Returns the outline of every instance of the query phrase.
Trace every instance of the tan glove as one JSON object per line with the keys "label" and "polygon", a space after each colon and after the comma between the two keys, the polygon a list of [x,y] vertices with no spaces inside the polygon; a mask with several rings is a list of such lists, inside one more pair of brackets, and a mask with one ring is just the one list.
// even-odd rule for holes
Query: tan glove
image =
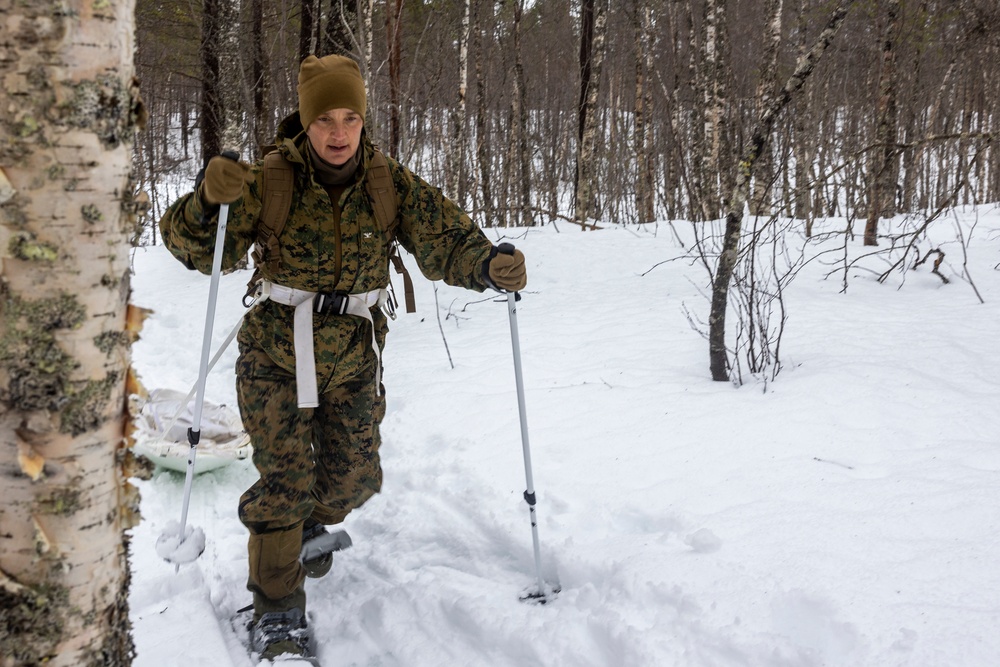
{"label": "tan glove", "polygon": [[244,185],[252,180],[249,165],[231,158],[220,155],[211,158],[206,167],[201,187],[202,200],[209,205],[229,204],[241,198],[243,194]]}
{"label": "tan glove", "polygon": [[490,280],[495,287],[503,291],[514,292],[522,290],[526,284],[526,274],[525,257],[521,251],[513,248],[511,244],[502,244],[500,250],[488,262],[488,275]]}

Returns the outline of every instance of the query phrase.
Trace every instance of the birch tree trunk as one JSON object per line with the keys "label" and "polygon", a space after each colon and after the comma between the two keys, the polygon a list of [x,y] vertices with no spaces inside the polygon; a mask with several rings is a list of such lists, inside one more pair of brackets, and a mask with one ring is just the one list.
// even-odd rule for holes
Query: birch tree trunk
{"label": "birch tree trunk", "polygon": [[578,186],[576,190],[575,209],[575,220],[585,231],[588,227],[587,222],[590,217],[592,200],[592,191],[593,157],[596,138],[598,118],[596,112],[604,53],[607,13],[607,8],[604,0],[600,0],[594,10],[594,24],[593,41],[586,95],[581,111],[581,129],[577,157]]}
{"label": "birch tree trunk", "polygon": [[374,0],[366,0],[362,6],[361,29],[360,39],[362,43],[365,85],[369,100],[365,125],[373,129],[376,125],[376,105],[371,103],[373,95],[374,67],[373,61],[374,35],[373,19],[374,15]]}
{"label": "birch tree trunk", "polygon": [[449,179],[448,194],[456,199],[460,203],[464,203],[465,195],[465,182],[464,175],[467,138],[466,126],[467,122],[467,105],[469,41],[470,31],[471,0],[464,0],[464,9],[459,40],[459,81],[457,105],[451,115],[452,133],[452,143],[449,159]]}
{"label": "birch tree trunk", "polygon": [[50,2],[4,2],[0,38],[6,49],[0,60],[0,124],[5,129],[0,155],[0,246],[2,253],[0,311],[0,640],[1,665],[117,666],[130,664],[133,654],[127,604],[129,572],[126,530],[138,521],[138,492],[127,483],[126,400],[131,338],[125,325],[129,290],[129,238],[135,227],[138,203],[132,196],[131,149],[135,128],[144,115],[133,74],[134,0],[67,0],[55,14]]}
{"label": "birch tree trunk", "polygon": [[[782,35],[782,22],[783,0],[765,0],[765,14],[768,18],[767,37],[764,60],[765,68],[758,85],[756,97],[757,111],[758,115],[769,105],[777,83],[777,73],[778,57]],[[769,195],[774,177],[774,161],[770,150],[766,150],[759,158],[759,163],[754,180],[754,191],[751,200],[751,212],[757,216],[770,214]]]}
{"label": "birch tree trunk", "polygon": [[401,38],[402,27],[401,18],[403,0],[386,0],[386,24],[390,88],[389,117],[390,136],[388,154],[394,157],[398,157],[401,141],[401,80],[401,51],[402,47]]}
{"label": "birch tree trunk", "polygon": [[725,341],[725,329],[729,287],[738,258],[744,206],[747,202],[753,169],[758,157],[766,147],[778,117],[796,93],[801,89],[839,30],[849,10],[857,0],[838,0],[830,19],[811,49],[798,62],[794,72],[767,108],[763,109],[756,124],[744,145],[737,169],[735,185],[727,206],[725,235],[713,283],[711,307],[709,319],[709,342],[710,368],[713,381],[728,381],[730,368]]}
{"label": "birch tree trunk", "polygon": [[[702,182],[702,171],[699,158],[703,150],[703,125],[697,122],[694,104],[684,104],[682,89],[683,80],[689,81],[693,96],[698,97],[701,83],[697,65],[698,36],[690,3],[683,0],[673,0],[671,6],[674,19],[673,50],[676,55],[679,70],[669,97],[672,103],[670,118],[677,176],[684,182],[684,189],[687,193],[687,215],[693,221],[702,221],[706,219],[704,212],[704,188]],[[687,59],[682,58],[684,45],[687,45]],[[683,198],[679,193],[678,200],[682,202]]]}
{"label": "birch tree trunk", "polygon": [[[810,121],[813,113],[809,95],[802,95],[795,103],[794,135],[793,150],[795,157],[795,180],[793,209],[792,214],[795,218],[805,220],[805,233],[807,237],[812,237],[813,220],[812,199],[809,186],[817,142],[814,137],[817,126]],[[796,24],[798,57],[803,57],[807,53],[806,32],[808,25],[805,16],[806,2],[802,1],[798,6]]]}
{"label": "birch tree trunk", "polygon": [[648,129],[651,101],[650,85],[647,79],[647,73],[652,71],[651,33],[652,29],[651,10],[647,0],[642,0],[637,10],[635,26],[636,40],[636,81],[634,135],[637,171],[636,178],[636,202],[637,222],[642,223],[650,222],[655,218],[654,201],[653,164],[649,149]]}
{"label": "birch tree trunk", "polygon": [[898,160],[898,151],[896,147],[897,117],[895,50],[899,30],[900,0],[886,0],[887,21],[882,44],[882,66],[879,81],[879,92],[876,109],[876,124],[875,142],[877,147],[869,176],[869,192],[868,213],[864,237],[864,246],[878,246],[877,236],[878,222],[881,217],[890,217],[895,214],[895,175],[899,169],[894,165]]}
{"label": "birch tree trunk", "polygon": [[530,224],[530,164],[527,135],[527,113],[525,101],[525,85],[521,49],[521,22],[524,0],[515,0],[512,31],[514,58],[514,66],[511,101],[512,137],[509,164],[510,172],[516,176],[510,179],[512,194],[516,193],[517,206],[513,206],[508,220],[513,222],[515,226]]}
{"label": "birch tree trunk", "polygon": [[726,0],[705,0],[704,37],[702,56],[703,106],[703,140],[701,165],[703,194],[702,202],[705,219],[710,220],[720,217],[721,191],[721,157],[723,153],[724,135],[723,123],[725,119],[728,100],[727,70],[723,65],[723,56],[725,52],[725,34]]}
{"label": "birch tree trunk", "polygon": [[[240,154],[245,147],[244,134],[244,109],[251,105],[243,105],[244,69],[241,59],[239,13],[239,0],[219,0],[219,33],[220,41],[217,47],[220,66],[217,79],[221,104],[223,134],[222,135],[222,149],[234,149]],[[210,158],[211,154],[202,157]],[[252,159],[257,156],[248,156]]]}

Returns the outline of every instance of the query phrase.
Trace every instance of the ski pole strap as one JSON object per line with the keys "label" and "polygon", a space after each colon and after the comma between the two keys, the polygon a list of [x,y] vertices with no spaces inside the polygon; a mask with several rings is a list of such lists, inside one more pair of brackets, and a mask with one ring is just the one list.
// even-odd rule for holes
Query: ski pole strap
{"label": "ski pole strap", "polygon": [[295,308],[293,319],[293,340],[295,356],[296,382],[299,408],[315,408],[319,406],[315,361],[313,326],[314,313],[325,314],[329,312],[352,315],[366,319],[371,325],[371,345],[376,357],[376,393],[380,396],[381,356],[377,341],[371,308],[380,307],[389,296],[385,288],[359,294],[348,294],[341,292],[319,293],[282,286],[263,280],[261,291],[269,295],[270,300]]}

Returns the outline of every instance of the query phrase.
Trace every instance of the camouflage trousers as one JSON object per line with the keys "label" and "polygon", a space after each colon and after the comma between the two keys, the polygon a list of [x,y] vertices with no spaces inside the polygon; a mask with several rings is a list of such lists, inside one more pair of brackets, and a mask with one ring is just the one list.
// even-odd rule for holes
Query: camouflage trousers
{"label": "camouflage trousers", "polygon": [[306,574],[298,560],[303,523],[309,516],[326,525],[341,523],[352,509],[359,507],[381,489],[382,475],[379,454],[379,426],[385,414],[385,395],[375,395],[374,369],[335,387],[322,388],[317,409],[298,408],[295,376],[274,363],[264,351],[241,341],[239,358],[236,365],[238,402],[244,426],[253,444],[253,461],[261,476],[241,497],[238,516],[251,533],[249,544],[249,589],[273,600],[297,594]]}

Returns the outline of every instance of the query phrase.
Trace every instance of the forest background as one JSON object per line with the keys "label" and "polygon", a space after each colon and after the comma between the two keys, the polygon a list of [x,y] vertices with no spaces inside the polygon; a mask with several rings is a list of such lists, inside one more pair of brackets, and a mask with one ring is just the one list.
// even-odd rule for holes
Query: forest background
{"label": "forest background", "polygon": [[[792,100],[754,165],[751,212],[796,217],[810,227],[814,217],[835,216],[866,220],[869,244],[875,244],[876,219],[952,205],[1000,200],[1000,157],[994,137],[1000,102],[1000,78],[990,75],[1000,58],[1000,7],[992,0],[615,0],[386,0],[138,0],[137,69],[151,122],[136,145],[135,166],[143,190],[156,194],[155,180],[184,162],[199,165],[226,145],[252,158],[271,142],[277,122],[296,108],[297,63],[307,54],[341,53],[358,59],[369,88],[368,132],[382,148],[442,188],[484,226],[526,226],[571,220],[584,227],[596,220],[619,224],[672,220],[709,221],[722,219],[733,191],[741,153],[768,98],[782,85],[840,5],[852,8],[810,80]],[[151,222],[167,202],[154,201]]]}

